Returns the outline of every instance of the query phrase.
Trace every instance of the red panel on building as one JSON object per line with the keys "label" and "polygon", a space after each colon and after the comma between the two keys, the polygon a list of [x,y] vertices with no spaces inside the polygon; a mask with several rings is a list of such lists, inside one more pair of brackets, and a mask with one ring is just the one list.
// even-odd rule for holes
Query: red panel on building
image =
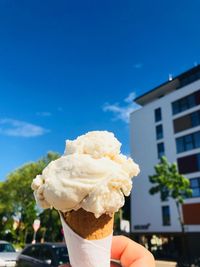
{"label": "red panel on building", "polygon": [[196,154],[194,155],[187,156],[179,158],[178,159],[178,168],[180,173],[183,174],[192,173],[198,171],[198,165],[197,156]]}
{"label": "red panel on building", "polygon": [[194,203],[192,204],[184,204],[182,207],[183,213],[184,223],[188,225],[199,225],[200,223],[200,203]]}
{"label": "red panel on building", "polygon": [[196,105],[199,105],[200,103],[200,91],[196,91],[198,92],[195,92],[195,99]]}

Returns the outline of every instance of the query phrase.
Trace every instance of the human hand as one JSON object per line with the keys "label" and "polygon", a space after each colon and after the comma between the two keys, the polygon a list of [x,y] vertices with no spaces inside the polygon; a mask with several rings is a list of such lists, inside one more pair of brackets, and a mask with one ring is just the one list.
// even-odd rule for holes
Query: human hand
{"label": "human hand", "polygon": [[[111,254],[111,258],[114,260],[119,260],[122,266],[125,267],[155,267],[155,263],[153,255],[145,248],[139,244],[124,236],[114,236],[112,241]],[[121,266],[114,263],[111,263],[111,267],[114,267]]]}

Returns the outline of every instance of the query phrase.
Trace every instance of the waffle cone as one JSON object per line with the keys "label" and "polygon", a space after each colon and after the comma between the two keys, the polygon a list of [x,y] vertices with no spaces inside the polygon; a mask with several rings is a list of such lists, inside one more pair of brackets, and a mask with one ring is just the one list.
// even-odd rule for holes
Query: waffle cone
{"label": "waffle cone", "polygon": [[81,208],[80,210],[62,213],[63,218],[70,228],[76,233],[83,238],[89,240],[96,240],[104,238],[112,234],[113,231],[114,213],[112,217],[110,215],[104,214],[102,215],[98,218],[95,217],[93,213],[85,211],[85,210]]}

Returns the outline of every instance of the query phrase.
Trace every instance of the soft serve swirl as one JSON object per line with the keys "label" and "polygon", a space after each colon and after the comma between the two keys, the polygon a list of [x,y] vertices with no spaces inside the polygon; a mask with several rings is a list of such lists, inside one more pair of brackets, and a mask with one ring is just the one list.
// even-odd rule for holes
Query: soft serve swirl
{"label": "soft serve swirl", "polygon": [[138,175],[139,171],[139,167],[132,159],[120,154],[121,143],[114,137],[113,133],[105,131],[93,131],[79,137],[75,141],[66,140],[66,148],[63,156],[56,160],[51,162],[43,171],[41,175],[37,175],[32,183],[32,187],[37,203],[43,208],[49,208],[53,207],[64,212],[81,208],[93,213],[97,218],[103,214],[111,214],[119,210],[124,204],[124,195],[129,196],[132,186],[132,177]]}

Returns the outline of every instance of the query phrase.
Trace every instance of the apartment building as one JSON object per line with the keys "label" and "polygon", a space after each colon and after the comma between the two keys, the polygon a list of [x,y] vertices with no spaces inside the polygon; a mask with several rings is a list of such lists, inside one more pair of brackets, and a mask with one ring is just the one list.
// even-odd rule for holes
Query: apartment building
{"label": "apartment building", "polygon": [[133,112],[130,117],[131,155],[136,162],[140,165],[141,171],[140,175],[134,180],[133,190],[131,196],[131,232],[140,239],[146,237],[150,238],[163,236],[173,238],[181,236],[181,229],[176,205],[174,200],[161,201],[159,193],[153,196],[149,194],[149,190],[152,186],[148,177],[155,173],[154,166],[158,163],[161,156],[165,155],[169,162],[177,162],[178,168],[180,173],[189,178],[191,187],[193,191],[192,197],[187,199],[182,207],[182,212],[185,223],[185,230],[189,247],[193,250],[189,252],[195,255],[200,254],[200,157],[200,67],[199,65],[191,69],[166,82],[150,91],[136,98],[135,102],[141,106],[141,108]]}

